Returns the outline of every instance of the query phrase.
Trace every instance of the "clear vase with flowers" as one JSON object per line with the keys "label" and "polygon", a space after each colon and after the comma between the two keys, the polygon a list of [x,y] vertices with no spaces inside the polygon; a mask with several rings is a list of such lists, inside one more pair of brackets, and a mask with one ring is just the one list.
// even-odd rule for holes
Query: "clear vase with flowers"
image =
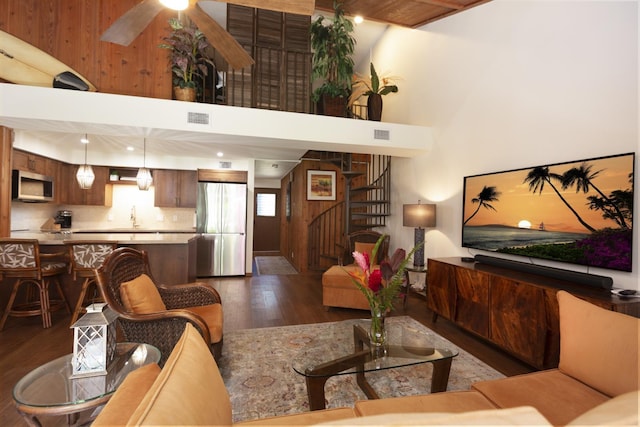
{"label": "clear vase with flowers", "polygon": [[398,248],[390,259],[386,259],[381,262],[379,268],[372,268],[371,259],[375,260],[380,246],[386,236],[382,235],[374,246],[371,256],[367,253],[353,252],[355,263],[360,267],[360,271],[348,271],[355,284],[366,297],[371,311],[371,324],[369,336],[372,352],[377,347],[383,347],[386,343],[386,337],[385,320],[387,313],[393,309],[393,305],[405,283],[405,271],[407,263],[417,248],[413,248],[407,257],[404,249]]}

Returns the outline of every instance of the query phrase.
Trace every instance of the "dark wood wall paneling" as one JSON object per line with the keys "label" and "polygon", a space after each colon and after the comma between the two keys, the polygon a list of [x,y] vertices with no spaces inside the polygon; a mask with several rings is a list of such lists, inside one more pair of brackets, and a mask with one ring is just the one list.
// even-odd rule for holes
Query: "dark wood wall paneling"
{"label": "dark wood wall paneling", "polygon": [[139,2],[138,0],[1,0],[0,5],[0,28],[50,54],[79,72],[94,84],[100,92],[167,99],[171,99],[171,74],[168,66],[167,51],[158,47],[162,40],[169,32],[168,19],[176,13],[168,10],[161,12],[143,32],[127,47],[100,41],[100,35],[119,17]]}
{"label": "dark wood wall paneling", "polygon": [[[288,183],[291,179],[291,216],[288,221],[285,215],[281,215],[281,239],[280,246],[282,255],[288,258],[294,267],[300,272],[308,272],[308,247],[308,225],[313,219],[345,197],[345,179],[338,167],[329,164],[311,160],[302,160],[291,172],[288,176],[281,180],[281,210],[285,212],[285,196]],[[307,170],[331,170],[336,171],[336,201],[308,201],[306,197],[307,183]]]}

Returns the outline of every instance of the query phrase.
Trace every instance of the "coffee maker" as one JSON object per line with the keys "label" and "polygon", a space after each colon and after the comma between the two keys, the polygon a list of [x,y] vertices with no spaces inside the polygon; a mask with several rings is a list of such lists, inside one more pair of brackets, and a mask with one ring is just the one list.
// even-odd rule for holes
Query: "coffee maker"
{"label": "coffee maker", "polygon": [[72,225],[72,211],[68,210],[59,210],[55,218],[55,223],[60,225],[62,229],[70,229]]}

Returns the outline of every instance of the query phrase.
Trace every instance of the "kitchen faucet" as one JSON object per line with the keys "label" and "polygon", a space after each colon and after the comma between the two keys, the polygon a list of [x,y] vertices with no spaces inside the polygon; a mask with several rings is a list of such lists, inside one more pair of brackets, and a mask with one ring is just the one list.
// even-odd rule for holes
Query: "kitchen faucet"
{"label": "kitchen faucet", "polygon": [[135,205],[133,205],[131,209],[130,215],[130,219],[132,222],[132,227],[135,228],[139,225],[136,223],[137,219],[136,216],[136,212]]}

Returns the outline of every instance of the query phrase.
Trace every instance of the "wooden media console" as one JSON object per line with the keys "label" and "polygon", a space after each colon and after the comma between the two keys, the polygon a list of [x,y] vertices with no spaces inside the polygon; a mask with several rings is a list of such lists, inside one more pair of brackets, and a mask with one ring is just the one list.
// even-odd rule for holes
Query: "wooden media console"
{"label": "wooden media console", "polygon": [[441,315],[464,329],[496,345],[521,360],[539,369],[553,368],[558,366],[560,338],[558,307],[556,292],[561,289],[589,302],[610,310],[640,317],[640,298],[622,298],[612,294],[606,289],[595,288],[553,278],[475,262],[464,262],[458,257],[427,260],[429,275],[427,290],[427,306],[434,314],[434,321]]}

